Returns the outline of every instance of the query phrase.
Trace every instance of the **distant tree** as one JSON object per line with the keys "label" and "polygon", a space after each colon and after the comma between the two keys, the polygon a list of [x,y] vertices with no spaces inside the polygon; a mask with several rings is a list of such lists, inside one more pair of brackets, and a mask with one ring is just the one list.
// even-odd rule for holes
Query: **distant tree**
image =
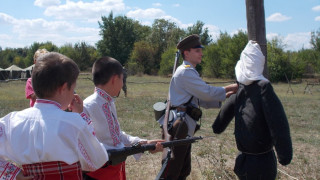
{"label": "distant tree", "polygon": [[318,51],[319,53],[320,51],[320,29],[317,31],[315,31],[311,32],[311,38],[310,42],[312,45],[314,50]]}
{"label": "distant tree", "polygon": [[[167,76],[168,74],[172,74],[174,65],[175,58],[176,52],[177,50],[175,46],[171,46],[173,47],[169,48],[162,54],[161,59],[159,74],[159,75],[163,76]],[[183,60],[181,55],[179,59],[179,63],[178,66]]]}
{"label": "distant tree", "polygon": [[66,44],[61,47],[60,46],[59,52],[69,57],[75,61],[78,65],[81,71],[86,70],[91,67],[94,62],[98,57],[97,50],[92,46],[84,42],[79,42],[81,43],[77,43],[73,46],[72,44]]}
{"label": "distant tree", "polygon": [[[97,46],[98,50],[102,56],[110,56],[116,59],[123,65],[127,62],[132,51],[134,44],[138,37],[137,33],[134,28],[137,26],[137,22],[124,16],[118,16],[114,18],[112,11],[108,17],[102,16],[101,23],[99,20],[100,34],[102,38],[99,42],[98,40]],[[138,34],[142,37],[144,35]]]}
{"label": "distant tree", "polygon": [[151,44],[145,41],[139,41],[141,42],[136,42],[134,45],[134,50],[133,50],[129,61],[127,65],[128,67],[128,73],[131,74],[136,74],[141,73],[145,74],[154,75],[157,73],[158,69],[154,68],[156,67],[154,57],[154,50]]}
{"label": "distant tree", "polygon": [[156,69],[160,69],[160,65],[161,57],[162,53],[168,48],[176,45],[179,41],[180,37],[183,37],[185,34],[185,32],[176,26],[176,24],[167,20],[163,19],[156,19],[152,25],[152,32],[150,36],[149,41],[155,49],[155,56],[154,58],[156,62]]}
{"label": "distant tree", "polygon": [[81,71],[85,70],[89,67],[91,67],[96,57],[92,57],[93,53],[94,53],[95,49],[94,47],[89,45],[84,42],[80,42],[82,43],[76,43],[74,46],[75,53],[75,57],[72,58],[78,65]]}
{"label": "distant tree", "polygon": [[59,50],[59,49],[56,45],[49,41],[48,41],[44,43],[43,42],[39,43],[40,42],[35,42],[28,47],[27,49],[27,53],[25,57],[24,61],[26,65],[27,66],[28,66],[32,65],[34,61],[33,56],[34,58],[34,53],[39,49],[45,49],[51,52],[58,52]]}
{"label": "distant tree", "polygon": [[286,80],[285,73],[288,77],[293,71],[292,72],[292,67],[289,60],[288,54],[284,52],[283,48],[284,46],[280,38],[273,38],[267,45],[268,51],[267,49],[268,55],[268,63],[269,79],[274,82],[275,82],[281,81],[286,82]]}
{"label": "distant tree", "polygon": [[187,35],[196,34],[200,35],[201,43],[204,45],[208,45],[212,40],[212,38],[210,34],[209,35],[209,31],[208,28],[204,28],[204,24],[205,25],[202,21],[197,21],[194,25],[187,28]]}
{"label": "distant tree", "polygon": [[203,52],[204,57],[203,58],[202,63],[201,63],[204,68],[203,69],[203,75],[207,77],[211,77],[216,78],[222,77],[221,68],[222,68],[221,63],[222,61],[220,52],[217,43],[213,43],[213,44],[208,45]]}
{"label": "distant tree", "polygon": [[146,25],[142,25],[137,21],[135,21],[134,24],[134,29],[136,36],[136,42],[143,41],[147,39],[150,35],[152,31],[151,27]]}
{"label": "distant tree", "polygon": [[216,42],[207,46],[204,50],[204,55],[203,62],[205,65],[203,70],[206,76],[211,76],[221,78],[235,78],[235,73],[234,68],[236,64],[240,57],[242,51],[246,45],[248,40],[247,35],[244,31],[240,31],[232,37],[226,32],[221,32]]}
{"label": "distant tree", "polygon": [[0,67],[5,69],[6,68],[13,64],[14,60],[14,59],[16,56],[16,54],[13,48],[6,48],[6,49],[1,51],[0,58]]}

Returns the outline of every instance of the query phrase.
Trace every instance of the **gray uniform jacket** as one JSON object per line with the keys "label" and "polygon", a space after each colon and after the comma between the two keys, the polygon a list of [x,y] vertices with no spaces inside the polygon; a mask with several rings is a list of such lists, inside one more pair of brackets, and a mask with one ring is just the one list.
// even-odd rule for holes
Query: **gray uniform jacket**
{"label": "gray uniform jacket", "polygon": [[[169,92],[171,106],[176,107],[180,107],[189,101],[193,95],[192,103],[197,106],[199,101],[199,105],[204,108],[219,108],[221,105],[221,101],[226,100],[226,90],[222,87],[215,87],[207,84],[203,81],[194,67],[187,61],[183,61],[183,63],[178,67],[173,76],[171,80]],[[186,121],[188,125],[189,130],[188,135],[193,136],[196,124],[196,122],[190,117],[186,114]],[[177,111],[172,111],[175,113]]]}

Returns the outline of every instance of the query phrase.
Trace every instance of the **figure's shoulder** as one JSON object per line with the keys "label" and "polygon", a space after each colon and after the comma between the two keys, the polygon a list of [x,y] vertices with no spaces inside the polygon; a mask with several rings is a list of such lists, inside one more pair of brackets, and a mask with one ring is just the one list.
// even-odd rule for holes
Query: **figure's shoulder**
{"label": "figure's shoulder", "polygon": [[97,99],[98,97],[96,93],[94,93],[92,94],[83,100],[83,104],[86,105],[90,105],[95,103],[96,101],[97,103]]}
{"label": "figure's shoulder", "polygon": [[63,119],[65,123],[70,124],[72,126],[73,126],[77,127],[81,129],[82,127],[80,126],[85,126],[86,124],[83,118],[79,113],[73,112],[64,112],[64,114],[60,117],[64,117]]}

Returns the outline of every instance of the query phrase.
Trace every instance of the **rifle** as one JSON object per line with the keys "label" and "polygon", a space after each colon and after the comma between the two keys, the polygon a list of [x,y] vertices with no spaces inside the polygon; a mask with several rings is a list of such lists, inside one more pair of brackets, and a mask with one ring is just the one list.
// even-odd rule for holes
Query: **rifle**
{"label": "rifle", "polygon": [[[156,146],[156,144],[148,144],[142,145],[138,143],[137,143],[129,147],[125,147],[118,149],[113,149],[107,150],[107,151],[109,158],[108,165],[116,165],[126,160],[127,157],[134,154],[141,153],[151,150],[155,150]],[[183,139],[175,140],[167,142],[163,142],[161,143],[164,148],[178,146],[190,144],[198,141],[199,140],[204,139],[200,136],[198,137],[194,137]]]}
{"label": "rifle", "polygon": [[[165,114],[163,124],[164,141],[169,142],[171,138],[171,136],[168,132],[168,122],[170,111],[171,102],[170,101],[170,93],[169,91],[167,98]],[[172,75],[173,76],[177,67],[178,61],[179,61],[180,51],[178,50],[177,49],[176,53],[174,65]],[[166,149],[163,150],[163,154],[162,157],[163,159],[170,158],[171,151],[166,148]],[[168,155],[168,151],[169,153],[169,158]]]}

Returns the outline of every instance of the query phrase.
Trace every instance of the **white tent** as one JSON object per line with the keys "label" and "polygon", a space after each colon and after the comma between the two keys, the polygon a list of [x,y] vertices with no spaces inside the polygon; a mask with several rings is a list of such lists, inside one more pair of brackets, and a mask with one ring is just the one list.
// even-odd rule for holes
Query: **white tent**
{"label": "white tent", "polygon": [[19,79],[21,76],[21,72],[24,70],[19,67],[15,65],[13,65],[5,69],[6,70],[10,72],[9,75],[9,79]]}
{"label": "white tent", "polygon": [[8,79],[9,74],[10,72],[4,69],[0,68],[0,80],[4,80]]}
{"label": "white tent", "polygon": [[21,74],[21,78],[23,79],[27,79],[27,78],[31,77],[31,74],[34,67],[34,64],[26,68],[24,68]]}

